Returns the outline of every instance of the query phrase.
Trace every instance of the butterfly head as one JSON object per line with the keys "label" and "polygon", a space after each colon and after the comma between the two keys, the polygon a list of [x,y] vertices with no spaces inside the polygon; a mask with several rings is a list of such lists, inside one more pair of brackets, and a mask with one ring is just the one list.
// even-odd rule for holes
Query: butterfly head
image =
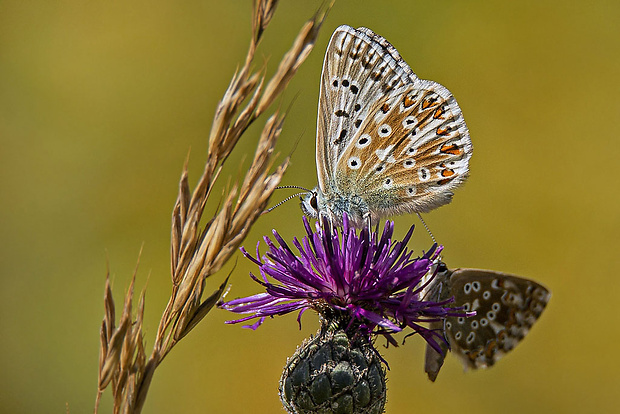
{"label": "butterfly head", "polygon": [[338,226],[342,225],[344,215],[347,215],[349,223],[354,227],[361,228],[368,224],[368,220],[374,221],[379,218],[371,214],[367,203],[359,196],[346,194],[342,192],[334,191],[330,191],[326,193],[322,192],[320,188],[316,187],[312,191],[307,193],[301,200],[301,208],[304,214],[310,217],[315,218],[325,217],[333,224]]}
{"label": "butterfly head", "polygon": [[318,198],[318,188],[317,188],[307,193],[304,197],[300,197],[301,201],[301,208],[304,214],[312,218],[318,218],[319,213]]}
{"label": "butterfly head", "polygon": [[449,288],[449,281],[453,272],[449,270],[446,264],[442,260],[437,260],[432,266],[427,276],[432,276],[432,279],[424,291],[423,294],[427,300],[442,301],[449,299],[452,295]]}

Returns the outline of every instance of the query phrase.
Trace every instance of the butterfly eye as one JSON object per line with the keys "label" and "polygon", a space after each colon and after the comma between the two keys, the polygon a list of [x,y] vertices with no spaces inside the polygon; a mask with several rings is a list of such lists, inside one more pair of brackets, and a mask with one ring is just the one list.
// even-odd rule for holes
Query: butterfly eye
{"label": "butterfly eye", "polygon": [[311,206],[314,210],[318,211],[318,206],[317,199],[316,195],[313,195],[310,200],[309,202]]}
{"label": "butterfly eye", "polygon": [[437,267],[437,272],[441,273],[442,272],[446,272],[448,269],[446,264],[440,261]]}

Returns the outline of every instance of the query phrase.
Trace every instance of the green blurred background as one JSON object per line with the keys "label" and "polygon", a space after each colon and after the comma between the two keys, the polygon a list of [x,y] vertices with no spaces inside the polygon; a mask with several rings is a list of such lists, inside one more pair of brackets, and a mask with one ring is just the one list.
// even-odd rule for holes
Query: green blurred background
{"label": "green blurred background", "polygon": [[[287,155],[298,143],[285,184],[315,185],[314,145],[318,83],[324,51],[332,30],[339,25],[368,26],[391,41],[420,77],[440,82],[454,93],[465,115],[475,148],[469,181],[450,204],[425,216],[431,229],[445,247],[444,256],[450,266],[495,269],[531,277],[554,291],[549,307],[523,344],[490,371],[465,373],[451,356],[434,385],[423,374],[423,340],[412,337],[404,347],[381,349],[390,364],[387,412],[548,413],[612,412],[616,407],[620,383],[618,241],[620,231],[617,122],[620,116],[620,3],[616,1],[340,1],[330,13],[315,50],[287,91],[280,105],[291,108],[278,149]],[[108,256],[118,303],[128,286],[140,247],[144,243],[137,287],[148,284],[145,329],[149,350],[169,292],[169,222],[182,164],[191,147],[190,179],[195,183],[205,158],[206,140],[215,106],[236,67],[244,60],[250,32],[251,1],[132,1],[0,1],[0,216],[2,232],[0,251],[0,411],[15,413],[54,412],[90,413],[95,399],[103,289]],[[171,353],[155,375],[145,413],[282,413],[276,385],[287,356],[316,329],[316,316],[306,313],[301,332],[293,315],[268,321],[256,333],[222,323],[232,316],[216,309]],[[256,65],[267,62],[270,74],[302,24],[320,2],[282,1],[261,47]],[[251,249],[274,225],[287,239],[302,233],[299,207],[293,201],[260,220],[244,244]],[[260,125],[254,126],[236,151],[225,173],[238,177],[255,145]],[[247,275],[253,267],[238,255],[231,297],[259,292]],[[420,227],[411,245],[418,251],[429,246],[429,238]],[[232,262],[209,281],[213,291],[233,267]],[[408,216],[396,218],[399,235],[417,218]],[[110,412],[110,395],[106,392],[101,412]]]}

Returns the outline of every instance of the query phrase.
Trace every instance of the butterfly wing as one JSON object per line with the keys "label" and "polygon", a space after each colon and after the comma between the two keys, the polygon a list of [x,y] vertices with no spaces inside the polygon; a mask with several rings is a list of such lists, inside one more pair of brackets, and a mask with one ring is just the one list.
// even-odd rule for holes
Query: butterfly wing
{"label": "butterfly wing", "polygon": [[[455,306],[463,306],[466,311],[476,311],[476,315],[468,318],[460,317],[450,317],[446,319],[444,330],[452,351],[461,361],[465,368],[486,368],[492,366],[504,355],[511,350],[523,339],[540,316],[549,301],[551,294],[545,287],[533,281],[505,273],[474,269],[458,269],[452,272],[448,282],[449,292],[455,299]],[[434,350],[427,347],[427,361]]]}
{"label": "butterfly wing", "polygon": [[[450,298],[450,292],[448,283],[452,273],[442,262],[439,262],[437,271],[434,275],[434,278],[428,288],[428,293],[423,293],[424,299],[437,302]],[[446,340],[438,339],[437,342],[442,352],[438,352],[427,343],[425,357],[425,371],[428,375],[429,379],[434,382],[444,362],[445,357],[449,350]],[[445,338],[444,326],[445,322],[441,321],[438,321],[429,323],[429,328],[433,331],[443,333]]]}
{"label": "butterfly wing", "polygon": [[449,202],[454,188],[464,181],[468,172],[468,164],[473,150],[468,131],[457,103],[448,90],[435,82],[418,79],[393,46],[382,37],[365,28],[355,29],[342,25],[333,35],[326,54],[322,76],[317,137],[317,164],[320,189],[325,192],[331,186],[341,193],[358,195],[364,200],[375,217],[410,212],[425,212]]}
{"label": "butterfly wing", "polygon": [[472,153],[472,146],[460,110],[453,97],[446,98],[431,89],[420,89],[415,85],[394,92],[376,102],[355,136],[338,161],[337,170],[343,173],[337,177],[337,185],[344,189],[354,185],[361,191],[360,195],[379,216],[416,212],[426,212],[450,202],[455,188],[467,178],[469,161]]}
{"label": "butterfly wing", "polygon": [[[437,352],[434,348],[427,344],[426,348],[425,359],[425,371],[431,381],[435,381],[440,370],[443,365],[445,357],[449,350],[448,345],[442,341],[438,341],[439,346],[442,350],[442,353]],[[443,328],[443,324],[440,322],[432,322],[429,326],[430,329],[438,331]]]}
{"label": "butterfly wing", "polygon": [[368,34],[369,30],[362,28],[357,30],[344,24],[335,30],[330,40],[324,59],[320,88],[316,147],[319,188],[324,192],[328,184],[332,184],[337,162],[361,123],[369,115],[371,104],[382,97],[384,93],[375,79],[379,73],[385,82],[391,82],[400,87],[411,82],[410,77],[415,75],[402,60],[394,48],[386,45],[382,46]]}

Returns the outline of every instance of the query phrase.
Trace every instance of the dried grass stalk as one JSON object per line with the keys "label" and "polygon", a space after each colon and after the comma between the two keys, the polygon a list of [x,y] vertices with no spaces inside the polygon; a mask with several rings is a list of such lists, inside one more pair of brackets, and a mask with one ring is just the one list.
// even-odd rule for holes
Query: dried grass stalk
{"label": "dried grass stalk", "polygon": [[208,154],[203,173],[194,189],[190,190],[186,160],[181,176],[178,195],[172,214],[171,245],[171,268],[172,292],[159,324],[152,352],[146,357],[142,329],[144,309],[144,290],[141,295],[135,318],[131,318],[135,273],[127,293],[118,326],[115,321],[115,307],[108,275],[106,282],[104,301],[105,314],[102,325],[98,391],[95,407],[97,413],[102,392],[111,384],[115,413],[139,413],[143,407],[155,370],[178,341],[185,337],[204,317],[217,302],[224,291],[228,278],[204,300],[203,296],[207,278],[222,268],[238,248],[255,222],[264,210],[273,191],[279,183],[288,165],[288,159],[273,169],[275,144],[282,131],[284,116],[276,112],[266,121],[251,164],[241,184],[234,184],[223,196],[223,201],[216,214],[201,226],[203,213],[224,163],[243,134],[252,123],[267,110],[280,95],[312,49],[329,6],[318,12],[302,27],[291,48],[282,59],[276,73],[266,83],[264,74],[254,72],[251,68],[256,50],[277,6],[277,0],[259,0],[254,2],[252,25],[253,31],[249,49],[243,66],[235,73],[216,110],[209,138]]}

